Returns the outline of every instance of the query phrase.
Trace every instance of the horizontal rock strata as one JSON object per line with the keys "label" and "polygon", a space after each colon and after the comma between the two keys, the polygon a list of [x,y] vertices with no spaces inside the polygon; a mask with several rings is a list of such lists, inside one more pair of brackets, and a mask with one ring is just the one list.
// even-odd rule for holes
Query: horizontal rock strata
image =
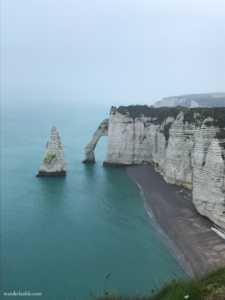
{"label": "horizontal rock strata", "polygon": [[51,130],[50,139],[47,143],[46,146],[46,151],[39,173],[35,176],[39,177],[48,176],[65,176],[66,174],[66,164],[64,155],[63,150],[61,139],[58,132],[57,131],[55,126],[53,126]]}
{"label": "horizontal rock strata", "polygon": [[162,174],[168,183],[182,185],[193,190],[193,201],[199,213],[209,218],[219,226],[225,230],[225,108],[197,108],[189,109],[180,107],[168,108],[169,107],[156,108],[145,106],[129,106],[127,107],[111,108],[107,129],[102,130],[102,123],[85,149],[85,159],[94,161],[94,148],[100,135],[108,135],[107,152],[104,164],[106,166],[131,165],[135,164],[150,163],[154,165],[156,170]]}

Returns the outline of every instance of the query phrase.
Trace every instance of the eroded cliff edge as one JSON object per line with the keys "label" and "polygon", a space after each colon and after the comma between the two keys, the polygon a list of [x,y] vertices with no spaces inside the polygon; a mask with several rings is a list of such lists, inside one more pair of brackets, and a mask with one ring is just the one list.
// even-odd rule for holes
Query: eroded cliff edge
{"label": "eroded cliff edge", "polygon": [[[193,190],[193,201],[199,213],[209,218],[216,224],[225,230],[225,108],[194,108],[190,109],[182,107],[165,107],[157,108],[137,105],[126,107],[122,106],[118,108],[112,107],[110,113],[110,118],[102,123],[93,136],[92,140],[87,146],[85,152],[86,161],[93,161],[93,151],[98,139],[102,135],[108,135],[107,154],[103,165],[127,165],[147,163],[152,163],[157,171],[160,172],[168,183],[182,185]],[[88,150],[91,154],[89,158],[87,154]]]}

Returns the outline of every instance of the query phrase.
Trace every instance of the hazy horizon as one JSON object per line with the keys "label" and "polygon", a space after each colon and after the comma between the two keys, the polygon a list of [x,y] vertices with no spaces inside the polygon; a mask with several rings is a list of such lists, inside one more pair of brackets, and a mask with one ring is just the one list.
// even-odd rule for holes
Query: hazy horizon
{"label": "hazy horizon", "polygon": [[42,99],[50,102],[57,98],[60,102],[87,103],[111,105],[146,104],[151,105],[165,97],[202,93],[225,92],[225,2],[220,0],[200,1],[185,0],[181,1],[97,1],[79,1],[35,0],[31,1],[21,0],[2,0],[1,5],[1,88],[2,98],[15,103],[22,99],[32,102],[38,102]]}

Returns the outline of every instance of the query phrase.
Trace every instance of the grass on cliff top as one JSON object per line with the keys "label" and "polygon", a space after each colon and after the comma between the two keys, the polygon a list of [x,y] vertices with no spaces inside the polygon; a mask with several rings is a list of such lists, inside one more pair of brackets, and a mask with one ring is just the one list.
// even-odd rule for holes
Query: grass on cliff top
{"label": "grass on cliff top", "polygon": [[194,117],[194,113],[199,113],[202,119],[209,117],[211,117],[215,120],[208,125],[218,126],[220,128],[225,128],[225,107],[220,107],[206,108],[208,107],[192,108],[191,109],[184,107],[180,106],[172,107],[162,107],[158,108],[150,107],[146,105],[132,105],[130,106],[121,106],[116,109],[120,114],[128,116],[133,119],[142,117],[142,115],[146,117],[157,118],[153,123],[158,124],[162,124],[164,120],[168,117],[173,117],[175,120],[177,116],[181,111],[184,113],[184,122],[193,123],[197,121]]}
{"label": "grass on cliff top", "polygon": [[178,114],[182,111],[184,112],[189,109],[185,107],[162,107],[158,108],[150,107],[146,105],[133,105],[129,106],[120,106],[117,110],[120,114],[129,116],[129,117],[134,119],[142,117],[142,115],[146,117],[157,118],[157,120],[155,120],[155,124],[162,124],[164,120],[168,117],[172,117],[176,118]]}
{"label": "grass on cliff top", "polygon": [[95,296],[95,300],[179,300],[183,299],[194,300],[225,300],[225,267],[220,267],[212,271],[208,272],[204,275],[200,277],[191,278],[187,279],[181,279],[177,281],[174,280],[170,283],[164,282],[164,286],[158,291],[154,290],[150,291],[149,295],[138,295],[132,296],[120,294],[116,295],[114,294],[110,294],[106,291],[104,295]]}

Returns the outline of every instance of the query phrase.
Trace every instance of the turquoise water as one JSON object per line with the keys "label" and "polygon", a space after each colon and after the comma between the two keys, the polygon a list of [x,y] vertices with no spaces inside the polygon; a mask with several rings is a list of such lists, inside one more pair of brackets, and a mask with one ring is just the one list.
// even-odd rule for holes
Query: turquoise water
{"label": "turquoise water", "polygon": [[[109,107],[72,105],[35,102],[37,104],[22,104],[16,107],[9,104],[3,104],[1,128],[1,229],[2,239],[1,270],[2,292],[37,292],[42,293],[41,299],[92,299],[92,295],[105,289],[109,292],[146,293],[164,280],[170,280],[185,275],[183,271],[173,257],[169,248],[165,243],[146,212],[144,201],[137,186],[128,176],[125,168],[108,168],[101,166],[106,155],[107,137],[101,137],[95,151],[97,164],[89,165],[82,164],[85,146],[102,120],[108,117]],[[36,178],[45,152],[45,147],[52,125],[55,125],[61,137],[66,160],[67,174],[66,178]],[[105,287],[106,275],[111,274]],[[34,298],[26,296],[25,299]]]}

